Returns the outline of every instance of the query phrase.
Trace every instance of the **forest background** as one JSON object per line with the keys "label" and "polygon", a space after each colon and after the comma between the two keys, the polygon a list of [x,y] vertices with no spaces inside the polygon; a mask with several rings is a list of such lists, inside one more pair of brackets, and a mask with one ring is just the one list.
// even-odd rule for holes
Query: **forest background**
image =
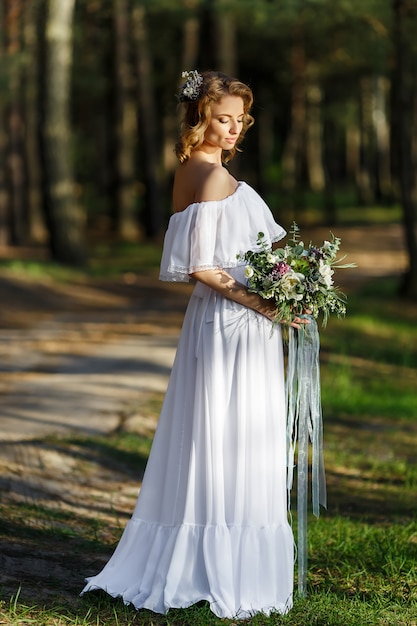
{"label": "forest background", "polygon": [[[176,163],[173,151],[180,119],[176,94],[183,70],[215,68],[233,74],[253,86],[255,125],[244,139],[243,152],[231,163],[231,173],[258,189],[286,229],[295,219],[306,236],[320,241],[332,229],[359,268],[337,272],[348,295],[348,314],[345,320],[332,320],[321,336],[320,357],[329,509],[309,526],[309,582],[307,599],[298,597],[288,616],[253,617],[252,626],[417,626],[417,516],[416,511],[417,463],[416,383],[417,361],[417,260],[415,216],[417,197],[417,0],[0,0],[0,522],[0,622],[9,625],[119,625],[202,626],[219,623],[204,605],[156,617],[101,597],[77,598],[85,577],[105,564],[132,511],[164,395],[143,387],[156,372],[152,358],[163,345],[175,346],[191,286],[157,282],[162,239],[171,211],[171,185]],[[120,394],[124,397],[121,411],[112,408]],[[50,424],[64,427],[55,434],[48,431]],[[103,429],[92,433],[92,417]],[[41,434],[30,429],[46,423]]]}
{"label": "forest background", "polygon": [[6,249],[33,246],[46,249],[53,259],[71,265],[86,265],[92,243],[99,239],[136,241],[161,240],[171,209],[170,191],[176,160],[173,152],[179,121],[178,103],[175,95],[184,69],[218,69],[237,76],[254,88],[256,125],[245,140],[243,153],[232,167],[233,173],[257,187],[286,227],[292,222],[336,224],[356,217],[352,207],[384,207],[389,221],[392,207],[400,207],[409,264],[402,291],[414,297],[417,293],[417,253],[415,230],[417,135],[417,1],[409,0],[4,0],[0,6],[0,257]]}

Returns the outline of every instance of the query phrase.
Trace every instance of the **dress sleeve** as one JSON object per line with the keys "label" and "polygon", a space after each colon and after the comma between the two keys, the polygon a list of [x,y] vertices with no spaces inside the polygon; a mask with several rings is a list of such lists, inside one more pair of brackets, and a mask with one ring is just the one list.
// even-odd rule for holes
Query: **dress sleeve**
{"label": "dress sleeve", "polygon": [[171,216],[165,237],[160,269],[160,280],[169,281],[188,282],[191,274],[197,271],[221,268],[227,269],[243,264],[242,255],[249,249],[256,249],[258,233],[262,232],[268,245],[282,238],[285,234],[284,229],[276,223],[270,210],[258,194],[245,183],[240,182],[236,191],[231,195],[221,200],[193,203],[184,210]]}
{"label": "dress sleeve", "polygon": [[218,203],[214,201],[193,203],[183,211],[171,216],[165,236],[159,276],[160,280],[174,282],[188,282],[192,273],[197,271],[217,268],[221,266],[221,260],[217,259],[216,250]]}

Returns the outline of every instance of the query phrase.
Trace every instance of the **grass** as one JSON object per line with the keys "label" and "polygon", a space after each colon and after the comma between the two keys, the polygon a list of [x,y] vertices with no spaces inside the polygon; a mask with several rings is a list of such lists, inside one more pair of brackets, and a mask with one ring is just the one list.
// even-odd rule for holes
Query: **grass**
{"label": "grass", "polygon": [[[137,273],[155,273],[158,269],[161,257],[162,245],[158,243],[132,242],[115,242],[111,243],[100,243],[93,246],[89,252],[89,260],[86,268],[80,269],[69,267],[44,258],[34,259],[0,259],[0,269],[18,276],[52,279],[61,282],[84,282],[86,278],[119,278],[124,275],[127,281],[132,280]],[[43,256],[45,251],[41,251]]]}
{"label": "grass", "polygon": [[[297,598],[289,615],[255,616],[246,623],[258,626],[417,626],[417,506],[415,497],[417,484],[417,343],[417,306],[397,300],[395,281],[378,281],[349,296],[349,314],[344,321],[331,320],[327,329],[321,332],[322,380],[322,398],[325,427],[325,452],[329,505],[318,520],[311,519],[309,526],[309,565],[308,598]],[[6,546],[4,571],[0,579],[0,624],[112,626],[206,626],[236,622],[216,619],[205,603],[186,610],[171,610],[166,617],[132,609],[100,593],[78,597],[85,573],[99,569],[111,552],[125,524],[127,513],[120,514],[119,504],[112,510],[95,509],[91,497],[84,508],[72,504],[60,505],[51,501],[15,500],[5,498],[1,506],[0,543]],[[43,440],[38,445],[53,447],[78,459],[74,474],[88,482],[89,475],[101,475],[105,468],[123,483],[134,485],[143,468],[150,442],[146,435],[126,432],[122,429],[106,438],[73,438]],[[142,409],[149,415],[158,413],[162,398],[156,393]],[[21,562],[13,579],[7,577],[7,564]],[[126,504],[126,510],[133,508],[133,500]]]}

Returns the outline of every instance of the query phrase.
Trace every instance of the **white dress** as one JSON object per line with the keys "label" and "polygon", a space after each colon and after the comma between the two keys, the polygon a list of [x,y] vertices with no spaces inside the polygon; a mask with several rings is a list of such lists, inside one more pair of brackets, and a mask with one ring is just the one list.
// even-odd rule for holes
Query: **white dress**
{"label": "white dress", "polygon": [[[286,483],[286,426],[283,354],[280,328],[261,315],[224,297],[201,283],[197,283],[188,306],[166,395],[136,508],[111,559],[99,574],[89,579],[84,591],[100,589],[139,608],[165,613],[172,607],[186,607],[206,599],[218,617],[244,619],[257,612],[286,612],[292,605],[294,555],[292,532],[287,520]],[[165,238],[160,278],[169,281],[189,281],[189,272],[221,267],[244,283],[244,266],[236,255],[256,246],[257,234],[261,231],[270,242],[280,240],[286,233],[274,220],[267,206],[255,191],[241,181],[235,192],[224,200],[194,203],[171,217]]]}

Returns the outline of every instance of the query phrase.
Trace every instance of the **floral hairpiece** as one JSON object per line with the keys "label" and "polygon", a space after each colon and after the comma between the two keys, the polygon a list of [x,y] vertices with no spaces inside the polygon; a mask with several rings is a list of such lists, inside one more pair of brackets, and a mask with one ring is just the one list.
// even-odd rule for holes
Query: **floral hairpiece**
{"label": "floral hairpiece", "polygon": [[178,98],[180,102],[185,102],[194,101],[198,99],[200,95],[200,88],[203,82],[203,78],[201,74],[196,70],[190,71],[182,71],[182,78],[185,78],[186,80],[179,90]]}

